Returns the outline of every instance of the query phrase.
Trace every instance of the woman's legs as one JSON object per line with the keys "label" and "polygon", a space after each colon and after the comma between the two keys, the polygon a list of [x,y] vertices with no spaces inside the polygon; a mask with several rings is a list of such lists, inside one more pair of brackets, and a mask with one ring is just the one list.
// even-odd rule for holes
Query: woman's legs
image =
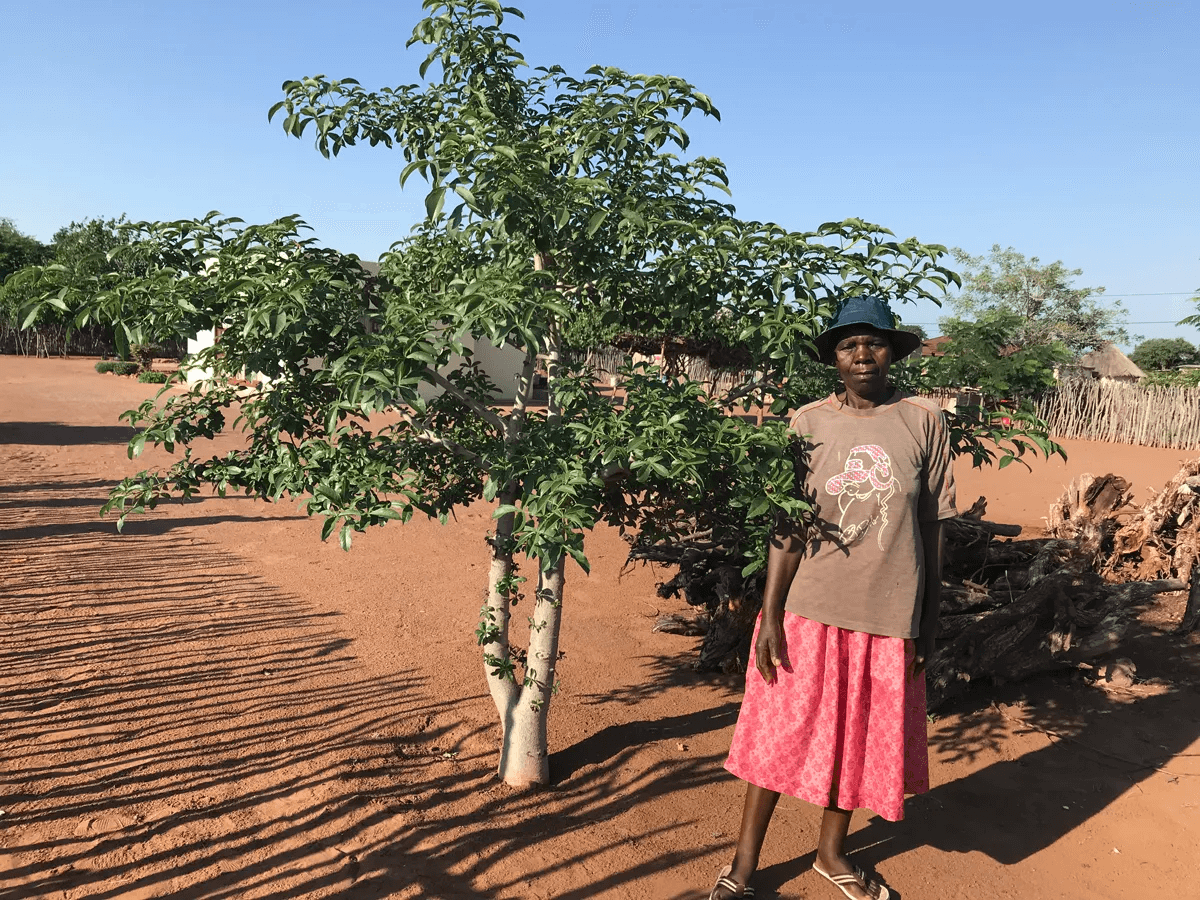
{"label": "woman's legs", "polygon": [[760,853],[767,829],[780,794],[748,783],[741,822],[739,837],[729,877],[738,884],[747,885],[757,868]]}
{"label": "woman's legs", "polygon": [[[845,854],[844,847],[852,813],[832,804],[823,810],[817,853],[817,860],[822,870],[829,875],[852,874],[853,865]],[[862,900],[872,900],[872,895],[855,884],[851,883],[844,887],[851,895]]]}

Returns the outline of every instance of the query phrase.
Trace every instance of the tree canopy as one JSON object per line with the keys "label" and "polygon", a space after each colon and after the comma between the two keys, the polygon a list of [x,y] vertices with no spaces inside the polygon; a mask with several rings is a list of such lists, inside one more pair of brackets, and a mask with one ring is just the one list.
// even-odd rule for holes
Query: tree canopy
{"label": "tree canopy", "polygon": [[[36,325],[69,334],[88,320],[88,309],[98,293],[133,276],[144,274],[150,266],[154,248],[145,243],[131,247],[136,231],[123,215],[117,218],[96,218],[73,222],[59,229],[38,259],[13,273],[0,289],[0,315],[27,328]],[[130,345],[128,329],[119,325],[104,340],[124,358],[128,358]]]}
{"label": "tree canopy", "polygon": [[942,387],[974,387],[988,400],[1016,402],[1023,397],[1035,396],[1055,384],[1054,367],[1073,357],[1062,342],[1025,345],[1020,343],[1025,324],[1019,315],[1004,309],[986,310],[976,322],[953,317],[943,321],[944,333],[951,339],[941,346],[944,356],[923,359],[930,385]]}
{"label": "tree canopy", "polygon": [[915,334],[923,341],[928,340],[928,335],[923,326],[915,324],[900,324],[898,327],[902,330]]}
{"label": "tree canopy", "polygon": [[1174,369],[1181,365],[1195,364],[1200,358],[1200,350],[1185,338],[1156,338],[1143,341],[1136,346],[1128,358],[1145,372]]}
{"label": "tree canopy", "polygon": [[1038,257],[1026,257],[1012,248],[1003,249],[996,243],[987,256],[972,256],[960,248],[953,249],[954,258],[961,268],[962,289],[949,300],[958,319],[977,320],[990,311],[1005,311],[1019,317],[1013,339],[1022,347],[1060,343],[1076,356],[1107,342],[1124,343],[1129,339],[1124,327],[1126,313],[1120,302],[1105,303],[1098,300],[1105,288],[1076,288],[1072,280],[1082,274],[1081,269],[1068,269],[1060,260],[1043,265]]}
{"label": "tree canopy", "polygon": [[50,258],[51,250],[35,238],[18,230],[11,219],[0,217],[0,284],[4,283],[11,274],[27,266],[40,264]]}

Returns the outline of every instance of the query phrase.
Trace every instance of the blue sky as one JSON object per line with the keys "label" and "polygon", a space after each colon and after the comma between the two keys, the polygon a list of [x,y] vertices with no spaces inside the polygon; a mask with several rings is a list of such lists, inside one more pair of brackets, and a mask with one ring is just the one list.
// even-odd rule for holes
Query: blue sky
{"label": "blue sky", "polygon": [[[510,0],[527,14],[512,24],[532,65],[558,63],[577,73],[593,63],[683,76],[714,98],[723,122],[688,120],[694,151],[725,160],[739,214],[803,231],[823,222],[857,215],[908,236],[984,253],[995,243],[1082,270],[1077,286],[1103,286],[1126,305],[1133,334],[1200,339],[1200,331],[1171,324],[1196,309],[1188,300],[1200,286],[1200,73],[1194,39],[1200,32],[1200,3],[982,3],[630,2]],[[211,0],[205,3],[0,1],[6,110],[0,122],[0,213],[43,241],[71,220],[124,213],[135,219],[183,219],[215,209],[255,222],[299,212],[324,243],[374,260],[423,214],[421,181],[399,192],[400,154],[363,146],[330,162],[265,119],[285,80],[313,74],[358,78],[367,88],[415,82],[420,51],[403,47],[421,12],[418,1]],[[902,309],[907,321],[935,323],[936,308]]]}

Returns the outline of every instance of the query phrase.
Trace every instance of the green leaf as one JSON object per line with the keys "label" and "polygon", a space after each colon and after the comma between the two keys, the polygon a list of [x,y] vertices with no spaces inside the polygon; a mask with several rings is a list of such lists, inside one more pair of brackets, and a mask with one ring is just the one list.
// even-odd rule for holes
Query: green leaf
{"label": "green leaf", "polygon": [[321,540],[324,541],[328,539],[338,524],[338,517],[329,517],[324,520],[321,532]]}
{"label": "green leaf", "polygon": [[568,546],[567,552],[581,568],[586,573],[590,574],[590,564],[582,550],[572,546]]}
{"label": "green leaf", "polygon": [[474,209],[476,206],[475,195],[464,185],[458,184],[454,186],[454,191],[458,194]]}
{"label": "green leaf", "polygon": [[427,170],[429,165],[429,161],[425,159],[417,159],[408,164],[402,171],[399,180],[402,189],[406,182],[414,171],[421,170],[423,176]]}
{"label": "green leaf", "polygon": [[594,236],[607,218],[609,214],[608,210],[601,209],[592,214],[588,222],[586,229],[586,235],[590,238]]}
{"label": "green leaf", "polygon": [[440,214],[443,208],[446,190],[445,188],[439,186],[430,191],[426,198],[425,203],[428,218],[432,220],[436,219]]}

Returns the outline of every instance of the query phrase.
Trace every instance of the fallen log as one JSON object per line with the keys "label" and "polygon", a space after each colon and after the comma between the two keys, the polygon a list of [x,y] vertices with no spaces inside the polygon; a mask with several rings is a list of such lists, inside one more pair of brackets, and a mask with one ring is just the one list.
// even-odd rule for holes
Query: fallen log
{"label": "fallen log", "polygon": [[1200,618],[1200,560],[1194,562],[1191,570],[1189,591],[1185,609],[1177,633],[1182,635],[1189,634],[1195,629]]}
{"label": "fallen log", "polygon": [[[965,578],[977,578],[986,567],[993,564],[993,538],[997,536],[1017,537],[1023,532],[1020,526],[990,522],[967,514],[943,521],[943,526],[947,549],[945,565],[947,572]],[[986,506],[985,499],[981,497],[972,508],[972,512]]]}
{"label": "fallen log", "polygon": [[1117,517],[1129,509],[1132,496],[1132,486],[1126,479],[1113,474],[1101,475],[1081,474],[1072,480],[1063,493],[1050,507],[1047,517],[1047,531],[1052,537],[1073,541],[1078,547],[1078,552],[1095,566],[1112,552],[1114,536],[1120,526]]}
{"label": "fallen log", "polygon": [[[941,629],[938,647],[928,666],[929,703],[932,709],[976,683],[1000,683],[1077,666],[1117,649],[1137,614],[1155,594],[1186,587],[1179,578],[1116,579],[1100,570],[1122,527],[1118,517],[1129,518],[1129,483],[1115,475],[1075,479],[1053,510],[1052,538],[1035,540],[1004,540],[1021,534],[1018,527],[985,521],[986,501],[981,497],[967,515],[946,522],[948,562],[943,583]],[[750,639],[761,604],[763,571],[744,579],[741,574],[742,557],[707,534],[697,534],[673,544],[633,545],[628,561],[651,561],[678,566],[675,576],[657,588],[661,597],[682,596],[698,613],[660,617],[654,630],[704,637],[694,667],[701,670],[744,671],[750,655]],[[1132,514],[1139,523],[1153,522],[1160,536],[1170,521],[1176,530],[1189,526],[1194,539],[1200,513],[1200,467],[1186,468],[1147,518],[1135,509]],[[1200,620],[1200,577],[1191,578],[1194,591],[1180,628],[1195,628]],[[1162,559],[1174,559],[1174,549],[1163,547]],[[1200,568],[1200,553],[1187,558]]]}
{"label": "fallen log", "polygon": [[998,683],[1022,680],[1036,674],[1072,667],[1116,649],[1139,609],[1155,594],[1183,589],[1183,583],[1175,579],[1115,586],[1087,568],[1083,558],[1076,557],[1074,561],[1042,576],[1018,599],[978,616],[947,616],[949,641],[937,649],[927,669],[927,695],[930,710],[963,692],[974,682],[982,680]]}
{"label": "fallen log", "polygon": [[1168,484],[1151,500],[1115,531],[1110,554],[1099,570],[1114,582],[1171,577],[1190,580],[1193,566],[1200,556],[1200,458],[1186,462]]}

